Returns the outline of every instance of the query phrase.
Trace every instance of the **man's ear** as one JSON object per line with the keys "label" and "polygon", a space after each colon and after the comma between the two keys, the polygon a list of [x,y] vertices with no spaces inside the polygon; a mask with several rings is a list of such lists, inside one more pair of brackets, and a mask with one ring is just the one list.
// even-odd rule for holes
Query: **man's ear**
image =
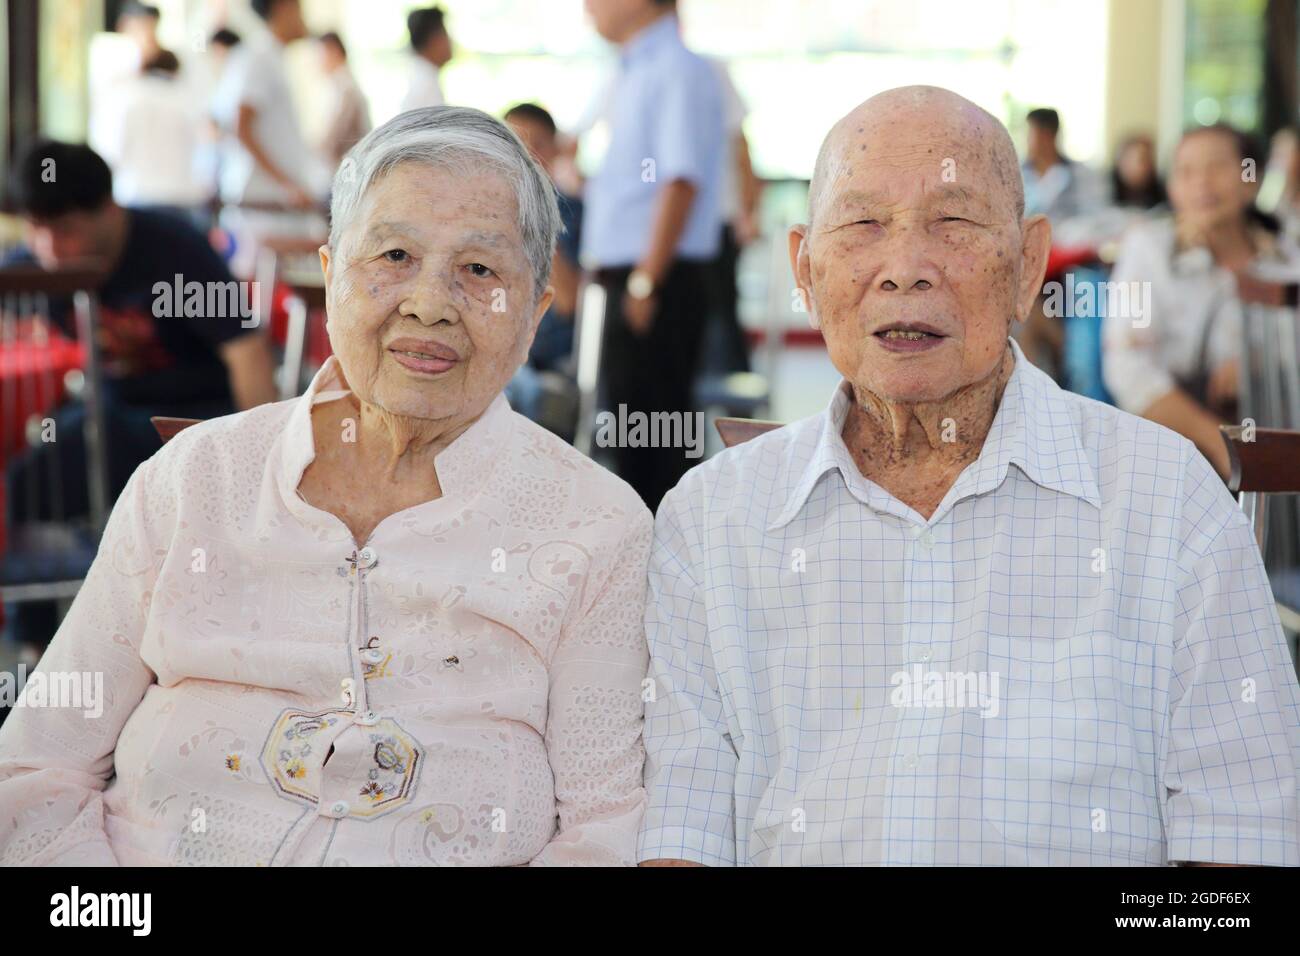
{"label": "man's ear", "polygon": [[1041,290],[1051,247],[1051,225],[1044,215],[1037,214],[1025,220],[1022,225],[1020,282],[1017,291],[1015,319],[1023,323],[1028,317]]}
{"label": "man's ear", "polygon": [[819,322],[811,290],[811,269],[808,246],[808,226],[804,224],[796,224],[790,227],[788,235],[789,255],[793,274],[812,328],[819,329]]}

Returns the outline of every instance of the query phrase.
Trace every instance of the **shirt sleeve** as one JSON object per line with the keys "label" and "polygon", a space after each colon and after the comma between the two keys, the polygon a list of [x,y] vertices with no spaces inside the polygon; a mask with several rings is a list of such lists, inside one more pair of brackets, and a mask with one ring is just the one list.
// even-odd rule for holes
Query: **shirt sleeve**
{"label": "shirt sleeve", "polygon": [[652,527],[649,512],[642,507],[617,545],[613,566],[587,612],[563,633],[550,665],[550,683],[545,743],[554,778],[559,831],[530,865],[634,865],[637,829],[646,803],[641,776],[644,759],[642,687],[648,661],[642,622],[645,572]]}
{"label": "shirt sleeve", "polygon": [[[1171,321],[1156,308],[1157,297],[1153,288],[1146,315],[1107,315],[1103,321],[1103,376],[1106,387],[1120,408],[1133,414],[1142,414],[1157,400],[1175,389],[1176,383],[1172,374],[1160,361],[1162,322]],[[1147,230],[1138,229],[1131,232],[1124,242],[1110,278],[1112,283],[1137,283],[1131,288],[1151,288],[1160,278],[1156,268],[1155,253]]]}
{"label": "shirt sleeve", "polygon": [[728,731],[708,634],[694,550],[688,541],[688,518],[675,490],[666,496],[658,512],[649,569],[646,626],[651,662],[652,695],[646,706],[646,780],[648,803],[639,841],[638,860],[675,859],[717,866],[736,864],[734,794],[738,757]]}
{"label": "shirt sleeve", "polygon": [[1300,689],[1269,584],[1248,523],[1204,458],[1189,448],[1185,466],[1190,490],[1183,521],[1185,546],[1176,599],[1175,640],[1166,753],[1163,768],[1168,858],[1173,861],[1292,866],[1300,864],[1297,823],[1297,762],[1300,758]]}
{"label": "shirt sleeve", "polygon": [[699,187],[718,172],[710,166],[717,153],[716,145],[723,135],[721,97],[717,75],[705,61],[692,58],[688,68],[666,74],[654,107],[653,144],[656,182],[665,184],[675,180],[686,180]]}
{"label": "shirt sleeve", "polygon": [[[151,595],[161,559],[148,534],[145,517],[150,513],[146,464],[136,471],[113,510],[95,560],[64,621],[28,681],[22,696],[0,731],[0,865],[117,865],[105,828],[102,792],[112,774],[118,735],[155,677],[139,653]],[[72,683],[95,689],[93,703],[86,694],[78,707],[48,706],[54,700],[36,697],[40,688]]]}

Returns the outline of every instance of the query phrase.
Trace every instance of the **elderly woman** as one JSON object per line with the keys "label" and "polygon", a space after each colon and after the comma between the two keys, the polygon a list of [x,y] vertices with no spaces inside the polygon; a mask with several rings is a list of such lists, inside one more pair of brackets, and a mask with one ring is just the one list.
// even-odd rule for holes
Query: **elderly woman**
{"label": "elderly woman", "polygon": [[[434,108],[405,112],[353,148],[335,178],[330,241],[321,250],[334,354],[302,398],[193,426],[139,469],[116,505],[93,569],[18,708],[0,732],[0,864],[617,864],[631,862],[642,807],[641,688],[647,661],[641,618],[651,517],[630,488],[509,408],[500,392],[521,363],[553,293],[547,283],[559,215],[550,183],[503,124],[474,109]],[[104,674],[101,716],[32,696],[82,673]]]}
{"label": "elderly woman", "polygon": [[[1275,224],[1254,209],[1256,183],[1242,172],[1247,161],[1254,161],[1254,148],[1243,134],[1224,124],[1193,129],[1183,137],[1175,152],[1168,191],[1174,215],[1134,227],[1125,237],[1110,280],[1117,289],[1150,290],[1149,304],[1140,309],[1117,310],[1105,318],[1103,372],[1106,385],[1120,407],[1171,428],[1191,440],[1224,477],[1230,470],[1229,456],[1218,427],[1235,403],[1244,318],[1233,273],[1248,267],[1257,259],[1279,259],[1284,254],[1275,234]],[[1141,293],[1130,301],[1146,303]]]}

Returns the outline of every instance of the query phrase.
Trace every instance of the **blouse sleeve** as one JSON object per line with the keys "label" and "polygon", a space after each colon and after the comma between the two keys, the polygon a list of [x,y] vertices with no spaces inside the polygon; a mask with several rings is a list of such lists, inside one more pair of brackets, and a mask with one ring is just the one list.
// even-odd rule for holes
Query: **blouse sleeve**
{"label": "blouse sleeve", "polygon": [[[114,508],[89,573],[52,642],[29,677],[19,702],[0,729],[0,865],[117,865],[105,830],[102,792],[112,773],[118,735],[155,677],[139,655],[148,609],[161,558],[147,531],[149,462],[136,470]],[[40,692],[61,686],[83,689],[77,706],[47,706],[58,702]]]}
{"label": "blouse sleeve", "polygon": [[642,782],[644,751],[641,737],[644,708],[641,689],[649,666],[643,624],[646,572],[652,528],[650,514],[642,506],[618,544],[613,564],[596,598],[584,614],[562,633],[551,664],[548,713],[545,743],[554,778],[559,820],[558,832],[530,865],[632,865],[635,860],[637,834],[646,800]]}

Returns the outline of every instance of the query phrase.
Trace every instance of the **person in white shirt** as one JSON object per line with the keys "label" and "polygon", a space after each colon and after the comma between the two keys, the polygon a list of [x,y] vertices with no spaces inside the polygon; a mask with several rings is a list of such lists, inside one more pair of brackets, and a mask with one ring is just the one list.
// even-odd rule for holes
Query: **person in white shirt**
{"label": "person in white shirt", "polygon": [[198,166],[203,134],[202,117],[194,111],[187,89],[178,79],[179,62],[173,53],[162,49],[144,65],[144,72],[123,85],[118,121],[105,142],[105,158],[112,170],[115,198],[120,205],[132,207],[169,207],[202,227],[206,221],[205,204],[211,198]]}
{"label": "person in white shirt", "polygon": [[790,230],[791,260],[806,308],[843,380],[826,411],[733,447],[689,472],[659,506],[649,571],[646,624],[651,657],[645,726],[647,803],[637,858],[646,864],[1147,865],[1186,863],[1298,865],[1296,764],[1300,761],[1300,688],[1249,523],[1202,455],[1186,439],[1154,423],[1066,391],[1025,361],[1009,330],[1026,317],[1042,284],[1051,230],[1043,215],[1026,217],[1011,136],[990,114],[946,89],[909,86],[872,97],[840,121],[822,145],[809,191],[809,223]]}
{"label": "person in white shirt", "polygon": [[[1243,160],[1254,159],[1255,148],[1241,133],[1225,125],[1197,128],[1184,136],[1175,153],[1168,189],[1174,216],[1133,227],[1125,238],[1109,281],[1117,290],[1150,291],[1148,308],[1116,309],[1103,320],[1103,373],[1106,385],[1120,407],[1169,427],[1193,441],[1223,477],[1229,475],[1230,461],[1218,429],[1236,398],[1243,329],[1243,313],[1233,273],[1260,259],[1282,261],[1285,247],[1267,227],[1273,224],[1253,211],[1256,183],[1245,181],[1241,173]],[[1128,295],[1130,302],[1144,304],[1148,296]]]}
{"label": "person in white shirt", "polygon": [[445,101],[440,84],[440,71],[453,57],[452,41],[446,27],[444,13],[438,6],[412,10],[407,21],[412,53],[410,59],[408,89],[402,101],[399,113],[424,107],[444,105]]}
{"label": "person in white shirt", "polygon": [[225,157],[221,169],[222,224],[235,236],[235,251],[230,262],[232,271],[241,278],[253,275],[258,248],[270,237],[314,237],[322,233],[325,223],[319,212],[328,184],[328,172],[305,143],[284,64],[285,45],[308,35],[298,0],[251,0],[254,11],[264,20],[267,30],[247,38],[233,55],[228,81],[224,79],[218,100],[232,111],[234,147]]}
{"label": "person in white shirt", "polygon": [[232,79],[231,97],[235,105],[234,130],[240,149],[223,170],[222,197],[226,203],[276,203],[306,208],[316,204],[313,188],[319,177],[305,162],[308,158],[284,65],[284,46],[307,35],[298,0],[253,0],[253,8],[265,22],[268,31],[251,36],[242,46]]}

